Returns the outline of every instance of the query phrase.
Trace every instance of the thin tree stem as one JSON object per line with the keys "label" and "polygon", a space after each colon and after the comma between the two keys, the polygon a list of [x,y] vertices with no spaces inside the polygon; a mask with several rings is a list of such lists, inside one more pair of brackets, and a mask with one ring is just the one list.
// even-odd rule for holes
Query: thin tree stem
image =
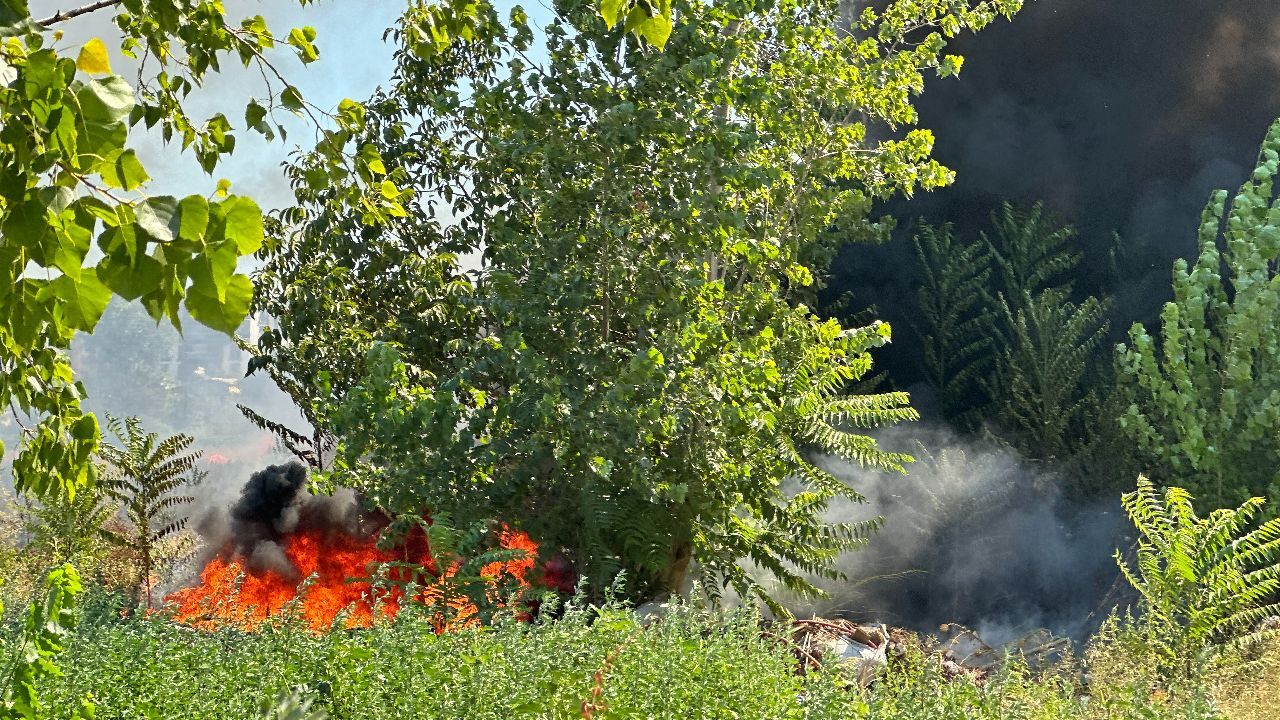
{"label": "thin tree stem", "polygon": [[101,0],[72,10],[60,11],[49,17],[39,21],[37,24],[45,27],[61,22],[105,8],[120,4],[121,0]]}

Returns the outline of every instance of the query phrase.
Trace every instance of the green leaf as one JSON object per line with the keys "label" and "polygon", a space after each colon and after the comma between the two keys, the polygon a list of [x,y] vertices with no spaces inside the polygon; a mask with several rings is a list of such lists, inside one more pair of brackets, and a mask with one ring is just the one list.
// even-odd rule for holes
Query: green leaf
{"label": "green leaf", "polygon": [[136,219],[135,223],[145,236],[156,242],[163,243],[173,242],[178,224],[178,204],[176,198],[168,195],[150,198],[134,207]]}
{"label": "green leaf", "polygon": [[88,122],[110,123],[123,122],[128,118],[135,105],[134,91],[122,77],[114,76],[90,81],[77,90],[76,95],[81,107],[81,115]]}
{"label": "green leaf", "polygon": [[0,0],[0,37],[4,37],[25,34],[33,32],[37,32],[41,29],[31,21],[27,0]]}
{"label": "green leaf", "polygon": [[191,195],[182,199],[179,204],[179,221],[177,231],[178,239],[203,244],[210,217],[210,210],[208,201],[202,196],[196,195]]}
{"label": "green leaf", "polygon": [[266,108],[253,100],[246,105],[245,116],[245,120],[247,128],[256,128],[264,121],[267,112]]}
{"label": "green leaf", "polygon": [[29,248],[42,246],[45,238],[50,232],[48,208],[37,200],[33,199],[13,205],[0,228],[6,238],[16,239],[21,245]]}
{"label": "green leaf", "polygon": [[111,187],[130,191],[138,188],[150,178],[141,164],[133,150],[127,150],[109,155],[100,168],[99,173],[106,184]]}
{"label": "green leaf", "polygon": [[127,257],[109,255],[100,261],[96,269],[99,279],[114,293],[124,299],[132,301],[161,288],[165,275],[165,268],[158,260],[147,255],[139,256],[134,263]]}
{"label": "green leaf", "polygon": [[222,302],[226,300],[227,285],[236,268],[238,257],[235,244],[226,241],[209,247],[192,261],[188,269],[192,283],[192,292],[202,294]]}
{"label": "green leaf", "polygon": [[84,441],[97,440],[100,436],[100,428],[95,416],[90,413],[82,416],[72,423],[70,430],[70,434],[73,439]]}
{"label": "green leaf", "polygon": [[667,42],[673,30],[673,23],[670,15],[658,14],[653,14],[637,29],[637,34],[645,39],[660,50],[664,49]]}
{"label": "green leaf", "polygon": [[225,300],[220,301],[215,297],[193,291],[187,294],[185,304],[192,317],[202,324],[230,335],[235,333],[247,315],[253,298],[253,285],[249,278],[241,273],[232,276],[226,284]]}
{"label": "green leaf", "polygon": [[224,237],[234,242],[241,255],[249,255],[255,253],[263,244],[265,236],[262,212],[256,202],[249,198],[241,196],[232,196],[221,203],[219,207],[225,219]]}
{"label": "green leaf", "polygon": [[111,297],[111,290],[99,280],[93,268],[85,268],[78,279],[63,275],[51,281],[41,293],[42,296],[50,295],[55,296],[61,301],[59,307],[64,321],[68,327],[75,330],[92,331],[101,317]]}
{"label": "green leaf", "polygon": [[381,156],[376,147],[371,144],[366,144],[361,147],[360,153],[360,157],[369,171],[376,175],[385,175],[387,171]]}
{"label": "green leaf", "polygon": [[75,64],[79,70],[88,74],[111,74],[111,69],[107,49],[102,40],[95,37],[88,41],[82,48]]}
{"label": "green leaf", "polygon": [[299,58],[304,64],[308,64],[318,59],[318,51],[313,43],[317,33],[314,28],[308,26],[301,28],[294,28],[289,32],[288,43],[297,49]]}
{"label": "green leaf", "polygon": [[283,90],[280,97],[283,106],[296,113],[300,113],[304,106],[302,96],[295,86],[290,85]]}
{"label": "green leaf", "polygon": [[77,155],[76,162],[79,168],[89,173],[96,173],[107,158],[115,156],[124,149],[127,138],[128,126],[123,121],[109,122],[91,121],[81,118],[77,140]]}

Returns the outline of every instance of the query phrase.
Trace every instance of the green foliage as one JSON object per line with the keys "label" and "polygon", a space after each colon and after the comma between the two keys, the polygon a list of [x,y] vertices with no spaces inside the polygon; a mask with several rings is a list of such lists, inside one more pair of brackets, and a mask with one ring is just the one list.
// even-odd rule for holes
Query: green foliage
{"label": "green foliage", "polygon": [[939,392],[945,414],[962,426],[973,428],[983,418],[993,421],[1001,433],[1026,455],[1038,459],[1071,460],[1096,447],[1105,434],[1095,417],[1111,393],[1101,350],[1108,331],[1108,301],[1092,296],[1073,302],[1071,283],[1066,279],[1083,258],[1073,247],[1075,229],[1054,221],[1039,202],[1024,210],[1007,203],[991,215],[991,230],[968,242],[957,240],[950,226],[923,227],[913,240],[923,281],[917,294],[918,330],[923,342],[922,364],[927,382]]}
{"label": "green foliage", "polygon": [[1025,295],[1016,313],[1002,295],[999,304],[999,322],[1010,334],[1011,341],[1000,349],[996,360],[999,416],[1001,422],[1015,433],[1017,445],[1032,457],[1065,459],[1087,446],[1094,415],[1099,403],[1098,390],[1093,389],[1101,347],[1109,327],[1104,303],[1091,296],[1078,305],[1069,300],[1062,290],[1044,290],[1033,296]]}
{"label": "green foliage", "polygon": [[1022,211],[1006,201],[999,210],[991,213],[992,232],[980,232],[981,242],[986,245],[992,257],[997,283],[998,292],[1004,295],[1015,310],[1020,309],[1027,298],[1048,290],[1069,291],[1070,283],[1063,278],[1077,267],[1083,256],[1069,247],[1076,235],[1074,228],[1068,225],[1061,225],[1045,212],[1044,204],[1039,202]]}
{"label": "green foliage", "polygon": [[976,411],[973,398],[980,390],[980,378],[991,366],[995,346],[992,330],[991,300],[987,288],[992,273],[990,245],[979,242],[963,243],[955,238],[952,226],[948,223],[937,227],[923,225],[913,239],[916,257],[922,276],[917,295],[917,319],[914,326],[922,341],[921,362],[926,381],[938,392],[944,414],[964,425],[972,425]]}
{"label": "green foliage", "polygon": [[[83,626],[65,661],[67,673],[41,687],[51,701],[93,694],[101,717],[199,717],[213,719],[261,717],[260,702],[288,693],[333,717],[507,720],[514,718],[577,720],[607,656],[615,654],[600,696],[608,709],[595,717],[788,718],[819,720],[854,717],[860,700],[838,688],[838,677],[824,675],[796,676],[789,648],[761,636],[756,617],[744,612],[717,619],[681,609],[645,630],[627,613],[571,607],[556,623],[513,624],[437,635],[430,615],[402,615],[395,623],[370,629],[316,635],[289,626],[253,635],[227,630],[196,634],[161,619],[139,618]],[[53,718],[66,717],[65,710],[54,710]]]}
{"label": "green foliage", "polygon": [[[166,317],[177,327],[182,304],[197,321],[230,334],[246,315],[254,291],[247,276],[236,272],[238,258],[256,252],[263,243],[263,217],[253,199],[228,195],[221,183],[214,199],[146,194],[149,175],[128,143],[130,127],[140,124],[191,150],[206,173],[236,146],[230,123],[222,113],[202,121],[191,117],[183,107],[188,95],[216,71],[225,55],[262,68],[270,100],[267,109],[253,99],[257,131],[272,134],[263,118],[278,107],[301,111],[300,98],[264,54],[276,44],[260,15],[235,26],[216,0],[133,0],[97,4],[34,22],[25,0],[7,0],[0,16],[0,318],[0,401],[40,420],[24,432],[23,446],[12,463],[17,488],[43,498],[73,494],[91,483],[99,435],[97,420],[81,408],[82,391],[65,355],[74,333],[93,330],[112,296],[140,301],[157,322]],[[49,27],[104,8],[111,11],[121,37],[119,53],[142,61],[137,90],[112,71],[106,43],[95,38],[79,49],[75,60],[50,45]],[[305,28],[289,37],[303,62],[315,59],[314,31]],[[276,94],[274,82],[287,86]]]}
{"label": "green foliage", "polygon": [[[838,30],[836,2],[676,3],[681,18],[660,54],[602,23],[593,2],[562,2],[545,32],[546,62],[529,61],[534,34],[518,9],[506,24],[481,5],[475,40],[438,53],[417,46],[414,8],[393,35],[402,42],[396,84],[368,105],[368,135],[351,141],[375,146],[394,197],[409,189],[421,200],[377,228],[346,199],[367,179],[322,183],[306,158],[292,171],[302,206],[284,217],[295,229],[273,252],[260,284],[282,327],[263,341],[263,365],[278,365],[298,380],[323,425],[343,438],[337,469],[376,503],[398,513],[444,509],[466,527],[474,517],[520,518],[546,548],[567,548],[598,589],[623,568],[639,594],[675,590],[694,561],[710,587],[760,591],[738,559],[746,558],[799,591],[814,590],[802,573],[829,574],[832,558],[862,541],[872,525],[827,525],[821,513],[833,498],[857,494],[808,462],[805,453],[820,448],[872,467],[896,471],[907,458],[881,452],[870,438],[852,432],[914,417],[902,393],[847,397],[846,386],[869,370],[869,350],[889,340],[887,325],[845,329],[797,301],[825,268],[806,264],[837,217],[865,226],[870,199],[946,184],[952,174],[928,156],[933,139],[926,130],[906,128],[891,139],[872,140],[871,128],[912,126],[925,70],[948,74],[957,63],[941,53],[949,37],[1016,10],[1018,2],[898,2],[860,16],[858,36]],[[473,256],[480,267],[465,272],[458,256]],[[370,281],[379,269],[392,272],[396,281]]]}
{"label": "green foliage", "polygon": [[27,611],[24,623],[12,647],[5,648],[10,654],[0,682],[0,716],[4,720],[42,720],[55,711],[74,720],[93,718],[94,705],[84,695],[68,698],[65,704],[48,707],[41,702],[38,684],[66,676],[54,661],[61,652],[76,623],[76,599],[83,591],[79,576],[70,564],[51,570],[46,579],[44,597],[32,602]]}
{"label": "green foliage", "polygon": [[304,697],[300,691],[296,690],[288,693],[283,693],[275,703],[263,702],[261,716],[269,720],[325,720],[329,717],[327,713],[321,710],[312,710],[312,700]]}
{"label": "green foliage", "polygon": [[1070,666],[1037,675],[1013,663],[981,681],[948,673],[936,657],[930,657],[909,648],[904,657],[894,659],[889,672],[866,693],[867,713],[864,717],[900,720],[931,720],[937,718],[963,718],[967,720],[1022,720],[1211,720],[1220,716],[1199,698],[1178,699],[1172,703],[1152,696],[1146,686],[1126,683],[1104,686],[1098,683],[1082,688],[1073,679]]}
{"label": "green foliage", "polygon": [[142,588],[146,604],[150,608],[152,579],[156,545],[185,528],[187,517],[179,513],[180,509],[194,500],[191,496],[176,494],[183,489],[198,484],[203,474],[194,466],[201,452],[187,453],[194,440],[184,433],[160,440],[157,434],[144,432],[138,419],[134,416],[123,421],[109,416],[108,426],[121,445],[102,444],[100,451],[101,456],[112,470],[103,480],[103,489],[107,495],[120,503],[132,527],[130,531],[117,537],[138,556],[138,586]]}
{"label": "green foliage", "polygon": [[992,232],[979,235],[989,250],[996,280],[990,303],[992,324],[998,336],[993,373],[983,381],[993,405],[990,412],[1021,451],[1037,459],[1066,459],[1088,447],[1096,436],[1095,415],[1100,393],[1090,387],[1108,379],[1100,375],[1102,355],[1098,351],[1110,327],[1106,319],[1107,301],[1090,296],[1078,304],[1071,301],[1071,283],[1063,278],[1081,262],[1083,256],[1070,248],[1076,230],[1051,219],[1040,202],[1023,211],[1007,203],[991,215]]}
{"label": "green foliage", "polygon": [[1280,331],[1275,319],[1280,312],[1280,276],[1275,269],[1280,257],[1280,202],[1273,201],[1273,185],[1280,159],[1280,122],[1275,123],[1264,140],[1254,173],[1229,203],[1226,190],[1214,192],[1204,211],[1199,231],[1200,254],[1192,266],[1180,259],[1173,266],[1174,300],[1164,306],[1157,338],[1137,323],[1129,331],[1130,344],[1118,347],[1117,366],[1131,402],[1120,418],[1121,427],[1146,456],[1151,471],[1161,479],[1187,487],[1211,507],[1231,506],[1253,495],[1280,497],[1277,469],[1280,465]]}
{"label": "green foliage", "polygon": [[106,527],[116,510],[100,493],[83,492],[71,497],[52,497],[42,502],[29,505],[24,512],[24,531],[26,542],[22,549],[24,555],[39,562],[45,567],[70,563],[83,568],[96,566],[103,558],[114,539]]}
{"label": "green foliage", "polygon": [[374,628],[315,635],[289,625],[253,635],[227,630],[196,634],[160,619],[142,617],[84,622],[64,661],[67,674],[41,683],[55,718],[67,718],[69,707],[61,703],[92,693],[102,718],[163,717],[229,718],[315,716],[374,718],[378,717],[581,720],[584,701],[591,699],[596,718],[739,718],[829,720],[872,717],[887,720],[933,720],[940,717],[987,720],[1206,720],[1217,716],[1198,698],[1160,699],[1147,686],[1120,682],[1080,687],[1070,667],[1036,676],[1014,665],[982,681],[948,672],[938,660],[908,645],[903,655],[892,654],[887,670],[869,690],[850,686],[839,672],[816,671],[798,677],[792,651],[748,612],[715,617],[679,607],[661,621],[641,629],[633,617],[614,609],[569,607],[563,619],[553,623],[515,624],[437,635],[428,615],[413,614]]}
{"label": "green foliage", "polygon": [[1265,500],[1253,497],[1236,509],[1217,509],[1202,518],[1196,515],[1190,494],[1179,487],[1166,488],[1162,498],[1149,480],[1139,477],[1137,489],[1122,496],[1123,506],[1141,535],[1133,565],[1115,554],[1125,578],[1141,594],[1141,639],[1160,663],[1160,670],[1182,680],[1192,680],[1226,644],[1240,645],[1280,636],[1280,629],[1259,630],[1261,621],[1280,611],[1276,598],[1280,590],[1280,519],[1272,519],[1249,529]]}

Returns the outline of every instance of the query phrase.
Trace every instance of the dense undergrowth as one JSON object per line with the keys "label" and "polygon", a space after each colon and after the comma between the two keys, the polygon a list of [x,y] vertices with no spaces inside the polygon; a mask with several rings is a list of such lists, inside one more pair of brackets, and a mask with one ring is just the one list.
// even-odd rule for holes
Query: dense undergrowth
{"label": "dense undergrowth", "polygon": [[1142,672],[1144,664],[1113,635],[1090,651],[1088,673],[1074,664],[1035,674],[1015,666],[982,680],[949,677],[936,657],[913,651],[893,659],[888,670],[870,690],[861,690],[834,668],[799,677],[790,649],[761,631],[759,616],[745,611],[716,615],[684,608],[645,628],[627,611],[570,609],[561,620],[436,635],[427,619],[407,612],[394,622],[370,629],[315,634],[285,623],[258,633],[194,631],[160,617],[120,619],[120,605],[107,595],[90,598],[84,619],[61,661],[63,676],[45,680],[41,691],[53,718],[66,718],[84,696],[92,696],[99,720],[158,718],[263,718],[263,703],[290,694],[335,718],[722,718],[1045,719],[1140,718],[1253,720],[1258,708],[1275,707],[1280,686],[1280,653],[1259,653],[1249,675],[1233,672],[1181,690],[1157,689]]}

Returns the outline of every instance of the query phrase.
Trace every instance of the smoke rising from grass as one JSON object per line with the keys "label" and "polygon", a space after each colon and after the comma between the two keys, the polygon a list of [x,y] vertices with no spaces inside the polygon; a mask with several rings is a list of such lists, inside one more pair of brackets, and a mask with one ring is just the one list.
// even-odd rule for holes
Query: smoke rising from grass
{"label": "smoke rising from grass", "polygon": [[957,622],[975,629],[990,642],[1000,643],[1040,626],[1062,635],[1083,638],[1118,574],[1111,555],[1123,526],[1118,502],[1080,507],[1064,500],[1056,489],[1052,468],[1027,462],[1010,449],[988,442],[962,437],[942,425],[913,424],[875,433],[884,449],[911,453],[917,460],[904,476],[868,471],[834,458],[824,457],[818,463],[867,497],[865,505],[845,501],[830,508],[830,520],[857,521],[883,516],[885,523],[866,548],[845,555],[838,564],[849,580],[818,582],[831,596],[830,600],[795,607],[797,612],[847,616],[935,633],[942,622]]}

